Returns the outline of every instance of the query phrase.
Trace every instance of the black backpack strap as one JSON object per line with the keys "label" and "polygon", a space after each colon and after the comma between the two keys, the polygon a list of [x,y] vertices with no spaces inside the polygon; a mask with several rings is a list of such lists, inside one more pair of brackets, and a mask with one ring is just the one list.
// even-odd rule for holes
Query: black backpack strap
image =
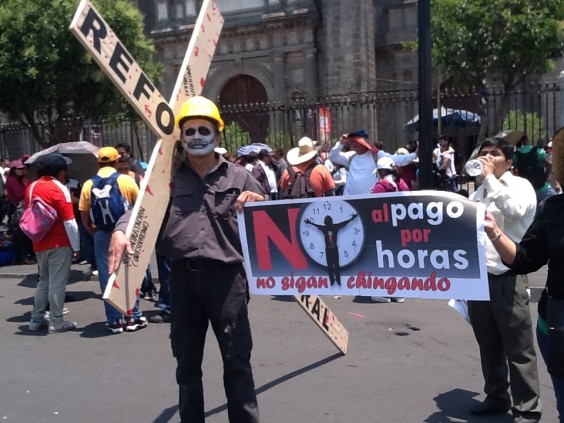
{"label": "black backpack strap", "polygon": [[282,198],[286,198],[284,199],[290,198],[293,185],[294,185],[296,177],[296,173],[291,165],[290,164],[287,168],[288,176],[288,182],[286,190],[282,193]]}
{"label": "black backpack strap", "polygon": [[289,177],[289,180],[291,180],[295,179],[295,171],[293,170],[293,166],[289,165],[287,168],[288,173]]}
{"label": "black backpack strap", "polygon": [[305,197],[314,197],[315,193],[313,187],[310,182],[310,176],[312,172],[318,165],[321,166],[325,166],[314,161],[313,163],[312,163],[305,169],[304,174],[306,178],[305,182],[305,186],[303,187],[303,191],[305,191],[301,194]]}
{"label": "black backpack strap", "polygon": [[317,164],[314,160],[305,170],[304,173],[308,178],[309,180],[309,177],[313,170],[317,165],[321,165],[318,163]]}

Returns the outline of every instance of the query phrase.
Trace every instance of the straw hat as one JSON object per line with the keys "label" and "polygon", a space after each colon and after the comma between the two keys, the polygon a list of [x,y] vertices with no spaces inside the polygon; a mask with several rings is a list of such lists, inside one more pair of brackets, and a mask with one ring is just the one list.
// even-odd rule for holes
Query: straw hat
{"label": "straw hat", "polygon": [[313,141],[308,137],[302,137],[298,143],[298,147],[293,148],[287,152],[287,160],[290,165],[298,165],[306,162],[314,158],[317,154],[317,150],[315,146]]}

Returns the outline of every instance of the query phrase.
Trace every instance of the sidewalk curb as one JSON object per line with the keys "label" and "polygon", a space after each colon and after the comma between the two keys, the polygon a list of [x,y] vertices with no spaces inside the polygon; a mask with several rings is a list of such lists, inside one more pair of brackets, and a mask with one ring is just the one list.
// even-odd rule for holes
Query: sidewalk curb
{"label": "sidewalk curb", "polygon": [[[15,265],[0,267],[0,278],[13,279],[22,279],[33,275],[37,276],[38,272],[37,265],[33,264],[34,265]],[[98,276],[92,275],[88,265],[79,265],[75,264],[71,266],[71,271],[69,279],[69,283],[91,281],[99,281]],[[158,274],[156,275],[152,279],[155,284],[159,283]]]}

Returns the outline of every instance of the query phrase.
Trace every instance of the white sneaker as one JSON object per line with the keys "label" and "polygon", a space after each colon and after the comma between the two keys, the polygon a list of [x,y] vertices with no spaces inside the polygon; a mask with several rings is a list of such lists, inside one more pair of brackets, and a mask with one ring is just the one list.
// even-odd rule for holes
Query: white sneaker
{"label": "white sneaker", "polygon": [[60,333],[65,332],[76,329],[78,325],[74,322],[67,321],[63,321],[60,327],[49,326],[48,331],[48,333],[52,334],[55,333]]}
{"label": "white sneaker", "polygon": [[376,303],[390,303],[391,301],[392,300],[388,297],[377,297],[373,296],[372,298],[371,296],[372,301]]}
{"label": "white sneaker", "polygon": [[[68,308],[66,307],[64,307],[62,313],[64,315],[68,314],[70,312]],[[46,311],[44,316],[45,318],[45,320],[49,320],[50,312],[51,311]]]}
{"label": "white sneaker", "polygon": [[92,273],[93,276],[98,276],[98,270],[93,270]]}
{"label": "white sneaker", "polygon": [[399,303],[403,303],[405,302],[405,298],[401,297],[392,297],[391,300],[393,302]]}

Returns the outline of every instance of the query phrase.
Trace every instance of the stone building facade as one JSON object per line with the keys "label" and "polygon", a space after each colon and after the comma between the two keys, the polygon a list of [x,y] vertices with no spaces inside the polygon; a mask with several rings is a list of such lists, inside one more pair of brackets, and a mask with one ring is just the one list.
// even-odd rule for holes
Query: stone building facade
{"label": "stone building facade", "polygon": [[[412,52],[405,52],[399,42],[415,38],[417,26],[417,0],[355,0],[351,1],[331,0],[215,0],[225,19],[225,23],[204,92],[208,97],[229,102],[269,101],[280,102],[293,98],[322,96],[380,89],[401,88],[416,83],[417,56]],[[138,6],[145,16],[146,33],[154,40],[159,61],[165,64],[166,70],[162,89],[166,95],[171,91],[201,4],[201,0],[137,0]]]}

